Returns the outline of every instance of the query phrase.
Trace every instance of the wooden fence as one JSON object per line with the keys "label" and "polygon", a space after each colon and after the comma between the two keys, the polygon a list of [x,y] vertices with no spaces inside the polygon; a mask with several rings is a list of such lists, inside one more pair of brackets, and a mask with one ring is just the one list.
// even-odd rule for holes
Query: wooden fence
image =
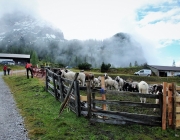
{"label": "wooden fence", "polygon": [[[48,69],[46,69],[46,91],[53,95],[56,99],[57,100],[61,102],[61,103],[64,102],[69,91],[71,91],[68,100],[67,105],[71,110],[72,111],[78,116],[80,116],[80,101],[79,88],[79,84],[77,80],[71,81],[67,79],[63,78],[55,73]],[[72,86],[67,86],[70,85]]]}
{"label": "wooden fence", "polygon": [[[59,101],[63,103],[68,97],[68,106],[72,111],[76,113],[77,116],[83,115],[88,116],[91,123],[100,122],[112,124],[137,124],[155,126],[160,126],[164,131],[168,127],[176,129],[180,127],[180,97],[175,95],[180,88],[173,83],[169,83],[163,82],[163,92],[158,95],[132,92],[119,91],[109,90],[105,90],[104,84],[102,82],[102,87],[95,89],[90,85],[90,81],[86,81],[88,86],[84,88],[87,92],[87,96],[80,96],[80,89],[79,84],[77,80],[71,81],[67,79],[61,77],[48,69],[46,69],[46,90],[50,93]],[[155,103],[155,99],[159,99],[159,104],[151,103],[140,103],[140,100],[137,102],[126,100],[110,100],[105,98],[109,95],[113,95],[118,97],[121,96],[135,98],[147,98],[147,100],[153,100]],[[112,109],[106,106],[112,106],[132,108],[136,111],[132,112],[125,111],[111,110]],[[145,109],[147,113],[137,112],[135,108],[140,108],[141,110]],[[152,112],[155,107],[159,112],[155,114],[151,114],[148,112]],[[83,102],[86,102],[87,106],[84,106]],[[70,90],[70,96],[67,94]],[[166,102],[168,98],[168,103]]]}

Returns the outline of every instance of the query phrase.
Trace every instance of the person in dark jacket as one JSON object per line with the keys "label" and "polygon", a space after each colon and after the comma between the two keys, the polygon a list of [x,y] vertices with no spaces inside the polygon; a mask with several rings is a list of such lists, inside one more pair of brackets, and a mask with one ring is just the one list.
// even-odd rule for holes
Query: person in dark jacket
{"label": "person in dark jacket", "polygon": [[4,75],[6,75],[7,68],[6,63],[3,67]]}
{"label": "person in dark jacket", "polygon": [[11,68],[9,67],[7,68],[8,76],[10,73]]}
{"label": "person in dark jacket", "polygon": [[31,78],[33,78],[32,65],[32,64],[27,62],[25,66],[27,74],[27,79],[29,79],[29,70],[31,74]]}

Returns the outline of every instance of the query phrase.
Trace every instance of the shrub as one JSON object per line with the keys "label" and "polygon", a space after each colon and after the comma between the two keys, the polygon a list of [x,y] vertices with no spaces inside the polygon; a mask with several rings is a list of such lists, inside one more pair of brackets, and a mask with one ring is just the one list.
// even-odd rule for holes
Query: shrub
{"label": "shrub", "polygon": [[92,65],[86,62],[84,63],[82,63],[78,65],[78,67],[79,69],[90,70]]}

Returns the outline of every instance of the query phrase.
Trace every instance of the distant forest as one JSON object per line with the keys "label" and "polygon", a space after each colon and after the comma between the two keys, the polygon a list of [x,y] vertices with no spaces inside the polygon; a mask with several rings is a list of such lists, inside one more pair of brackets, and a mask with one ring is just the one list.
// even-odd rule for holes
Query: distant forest
{"label": "distant forest", "polygon": [[143,53],[142,48],[137,44],[139,43],[132,42],[131,38],[127,34],[119,33],[110,38],[102,41],[96,40],[86,40],[82,41],[78,40],[50,40],[46,39],[38,38],[33,42],[23,37],[17,40],[12,41],[12,40],[7,43],[7,41],[0,41],[0,53],[4,53],[25,54],[31,54],[36,51],[37,56],[40,61],[51,63],[62,64],[66,66],[70,66],[75,67],[82,63],[87,63],[91,64],[95,68],[100,67],[102,63],[110,63],[112,67],[126,67],[130,65],[132,66],[135,64],[142,64],[146,63]]}

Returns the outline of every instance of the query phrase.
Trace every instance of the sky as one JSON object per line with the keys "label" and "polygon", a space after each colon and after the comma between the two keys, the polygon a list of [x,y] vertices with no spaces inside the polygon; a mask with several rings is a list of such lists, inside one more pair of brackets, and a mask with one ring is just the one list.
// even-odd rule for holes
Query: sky
{"label": "sky", "polygon": [[49,22],[54,26],[59,28],[64,34],[64,38],[69,40],[74,39],[84,40],[91,39],[102,40],[110,37],[117,33],[122,32],[130,34],[141,46],[144,52],[144,56],[145,56],[149,65],[153,65],[172,66],[174,60],[176,66],[180,66],[180,0],[0,0],[0,16],[7,12],[11,12],[16,9],[20,9],[25,12],[28,12]]}

